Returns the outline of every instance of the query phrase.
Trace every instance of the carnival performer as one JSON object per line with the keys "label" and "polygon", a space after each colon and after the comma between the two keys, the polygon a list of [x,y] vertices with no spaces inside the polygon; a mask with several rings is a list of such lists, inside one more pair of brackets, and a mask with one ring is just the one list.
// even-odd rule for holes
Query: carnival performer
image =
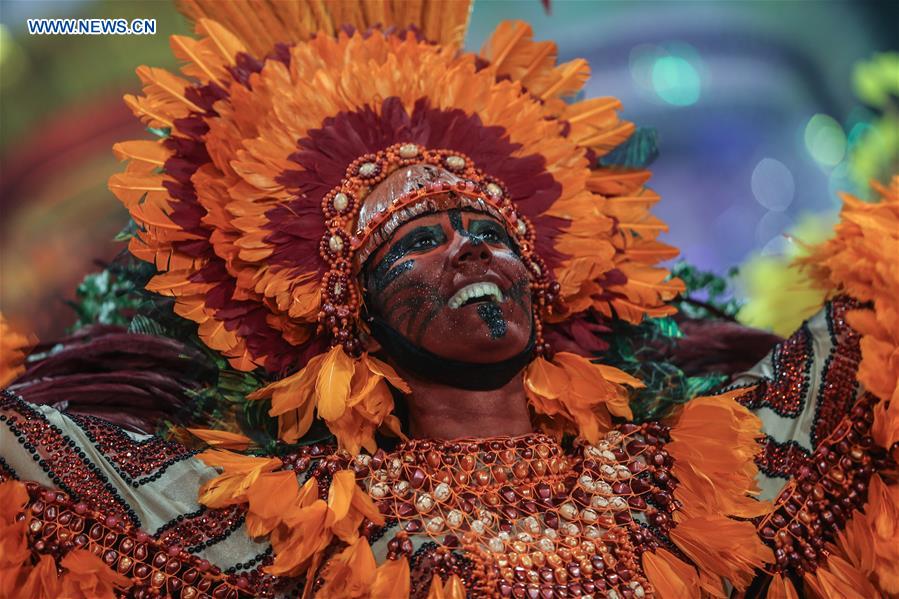
{"label": "carnival performer", "polygon": [[[0,593],[6,597],[369,597],[376,598],[587,597],[619,599],[756,596],[772,599],[899,596],[899,486],[895,483],[899,425],[899,177],[870,205],[848,198],[836,236],[806,259],[810,274],[831,293],[821,312],[717,394],[692,399],[656,420],[635,420],[631,401],[642,380],[603,363],[601,338],[609,326],[669,315],[682,283],[657,264],[677,254],[655,238],[665,226],[648,211],[657,200],[643,170],[600,165],[599,158],[627,141],[635,127],[618,118],[615,98],[574,99],[590,73],[585,60],[556,64],[556,45],[535,40],[524,22],[501,23],[478,55],[460,50],[470,8],[467,2],[218,2],[187,0],[180,6],[196,24],[198,37],[172,37],[184,76],[141,66],[144,95],[124,99],[157,138],[124,142],[113,149],[128,165],[109,182],[137,225],[128,250],[155,270],[146,290],[170,298],[177,317],[196,324],[200,340],[234,372],[265,381],[247,400],[277,419],[276,444],[246,414],[222,413],[191,431],[207,448],[134,432],[137,423],[100,406],[108,420],[74,410],[81,396],[148,390],[144,418],[156,417],[168,381],[194,376],[201,360],[175,341],[119,332],[94,345],[75,343],[62,394],[51,383],[66,347],[37,360],[24,375],[8,364],[0,415]],[[129,355],[130,374],[80,375],[89,363]],[[168,374],[145,372],[151,342]]]}

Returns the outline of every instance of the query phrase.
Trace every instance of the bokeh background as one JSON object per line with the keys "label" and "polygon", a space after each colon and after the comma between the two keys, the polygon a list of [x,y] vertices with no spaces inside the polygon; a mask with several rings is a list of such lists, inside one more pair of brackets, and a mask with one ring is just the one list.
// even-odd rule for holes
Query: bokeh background
{"label": "bokeh background", "polygon": [[[587,95],[615,95],[623,101],[625,117],[655,132],[659,151],[651,184],[663,197],[655,212],[671,226],[666,240],[682,249],[682,257],[701,269],[722,273],[742,267],[732,281],[736,300],[757,302],[743,320],[762,327],[777,328],[765,315],[778,297],[757,298],[772,293],[773,271],[797,251],[796,236],[811,239],[825,235],[839,208],[839,189],[865,196],[869,178],[885,180],[899,156],[899,2],[833,1],[553,1],[549,15],[538,0],[476,0],[466,46],[476,51],[499,21],[513,17],[531,22],[537,38],[557,40],[561,60],[584,56],[593,66]],[[176,68],[168,47],[168,35],[189,33],[189,26],[168,1],[0,1],[0,308],[15,327],[48,339],[61,335],[76,317],[67,304],[82,278],[123,249],[114,237],[126,222],[126,213],[106,188],[106,178],[118,169],[110,149],[113,142],[141,136],[141,127],[121,102],[121,95],[140,90],[134,70],[140,64]],[[35,17],[156,18],[156,36],[28,36],[25,19]]]}

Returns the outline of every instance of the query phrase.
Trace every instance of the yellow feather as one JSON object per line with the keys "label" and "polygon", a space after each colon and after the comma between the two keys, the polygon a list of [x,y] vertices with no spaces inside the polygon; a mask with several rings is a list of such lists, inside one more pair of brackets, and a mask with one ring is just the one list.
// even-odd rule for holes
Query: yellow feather
{"label": "yellow feather", "polygon": [[201,108],[186,98],[184,89],[190,86],[189,82],[174,75],[163,69],[141,66],[135,70],[144,85],[144,89],[147,99],[169,109],[171,116],[179,118],[187,115],[189,111],[204,112]]}
{"label": "yellow feather", "polygon": [[397,559],[387,559],[377,570],[371,593],[371,597],[395,597],[398,599],[405,599],[409,596],[410,590],[410,573],[408,561],[405,556],[401,556]]}
{"label": "yellow feather", "polygon": [[354,361],[344,353],[342,347],[338,345],[331,349],[325,358],[317,377],[315,390],[319,415],[326,420],[331,421],[341,417],[346,409],[350,391],[350,385],[354,371]]}
{"label": "yellow feather", "polygon": [[376,25],[402,28],[416,25],[429,40],[453,47],[461,47],[470,14],[471,0],[228,0],[178,0],[176,7],[191,20],[211,19],[219,23],[230,32],[253,54],[260,58],[270,52],[275,43],[307,42],[315,34],[334,35],[341,26],[349,26],[362,31]]}
{"label": "yellow feather", "polygon": [[209,38],[213,45],[228,64],[235,64],[235,56],[239,53],[246,52],[246,47],[236,36],[216,22],[208,19],[199,19],[197,26],[197,32]]}
{"label": "yellow feather", "polygon": [[200,42],[192,38],[184,36],[171,36],[170,41],[172,50],[176,57],[189,63],[182,68],[182,72],[190,76],[196,77],[202,80],[212,81],[222,85],[224,81],[218,73],[218,66],[209,60],[209,52],[202,46]]}
{"label": "yellow feather", "polygon": [[131,109],[132,113],[136,116],[145,124],[151,127],[162,128],[173,128],[173,121],[156,106],[146,98],[130,95],[125,95],[123,99],[126,105]]}
{"label": "yellow feather", "polygon": [[113,144],[113,153],[119,161],[130,160],[133,162],[139,162],[146,163],[155,167],[161,167],[170,156],[172,152],[159,142],[147,140],[136,140]]}

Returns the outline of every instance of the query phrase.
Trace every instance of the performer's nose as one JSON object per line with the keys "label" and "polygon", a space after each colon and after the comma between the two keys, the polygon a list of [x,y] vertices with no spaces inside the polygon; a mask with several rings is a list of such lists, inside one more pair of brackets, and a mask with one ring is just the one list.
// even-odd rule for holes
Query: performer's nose
{"label": "performer's nose", "polygon": [[493,253],[489,245],[479,240],[468,237],[463,237],[461,241],[457,241],[451,263],[458,268],[477,265],[482,266],[486,266],[490,264],[493,258]]}

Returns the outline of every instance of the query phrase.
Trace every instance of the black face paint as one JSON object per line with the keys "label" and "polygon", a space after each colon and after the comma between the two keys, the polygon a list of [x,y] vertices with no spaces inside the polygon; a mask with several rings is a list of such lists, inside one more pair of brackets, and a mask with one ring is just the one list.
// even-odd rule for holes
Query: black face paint
{"label": "black face paint", "polygon": [[446,237],[442,229],[439,225],[417,227],[391,246],[387,253],[369,275],[369,288],[373,291],[380,292],[402,274],[415,266],[411,260],[392,268],[393,264],[406,255],[420,249],[431,249],[445,243]]}
{"label": "black face paint", "polygon": [[530,288],[528,279],[524,277],[515,281],[509,289],[508,293],[508,297],[518,305],[523,310],[527,310],[527,306],[525,302],[526,294],[530,294]]}
{"label": "black face paint", "polygon": [[[420,342],[428,326],[444,305],[443,299],[433,285],[422,284],[418,281],[409,281],[404,279],[392,286],[385,296],[380,298],[376,310],[392,320],[396,326],[400,326],[407,322],[418,322],[417,330],[407,329],[407,335],[416,342]],[[398,301],[394,298],[405,295],[402,300]],[[421,314],[426,310],[426,314]]]}
{"label": "black face paint", "polygon": [[414,268],[415,261],[410,259],[384,272],[377,270],[371,274],[369,286],[372,291],[381,292],[400,276],[405,273]]}
{"label": "black face paint", "polygon": [[476,246],[483,243],[504,245],[517,252],[517,249],[505,230],[502,225],[495,221],[486,219],[470,220],[468,231],[463,226],[462,215],[460,209],[453,209],[448,212],[450,223],[453,229],[464,237],[469,239],[472,245]]}
{"label": "black face paint", "polygon": [[500,307],[495,302],[479,303],[477,309],[478,314],[487,325],[492,339],[500,339],[506,334],[507,326]]}

